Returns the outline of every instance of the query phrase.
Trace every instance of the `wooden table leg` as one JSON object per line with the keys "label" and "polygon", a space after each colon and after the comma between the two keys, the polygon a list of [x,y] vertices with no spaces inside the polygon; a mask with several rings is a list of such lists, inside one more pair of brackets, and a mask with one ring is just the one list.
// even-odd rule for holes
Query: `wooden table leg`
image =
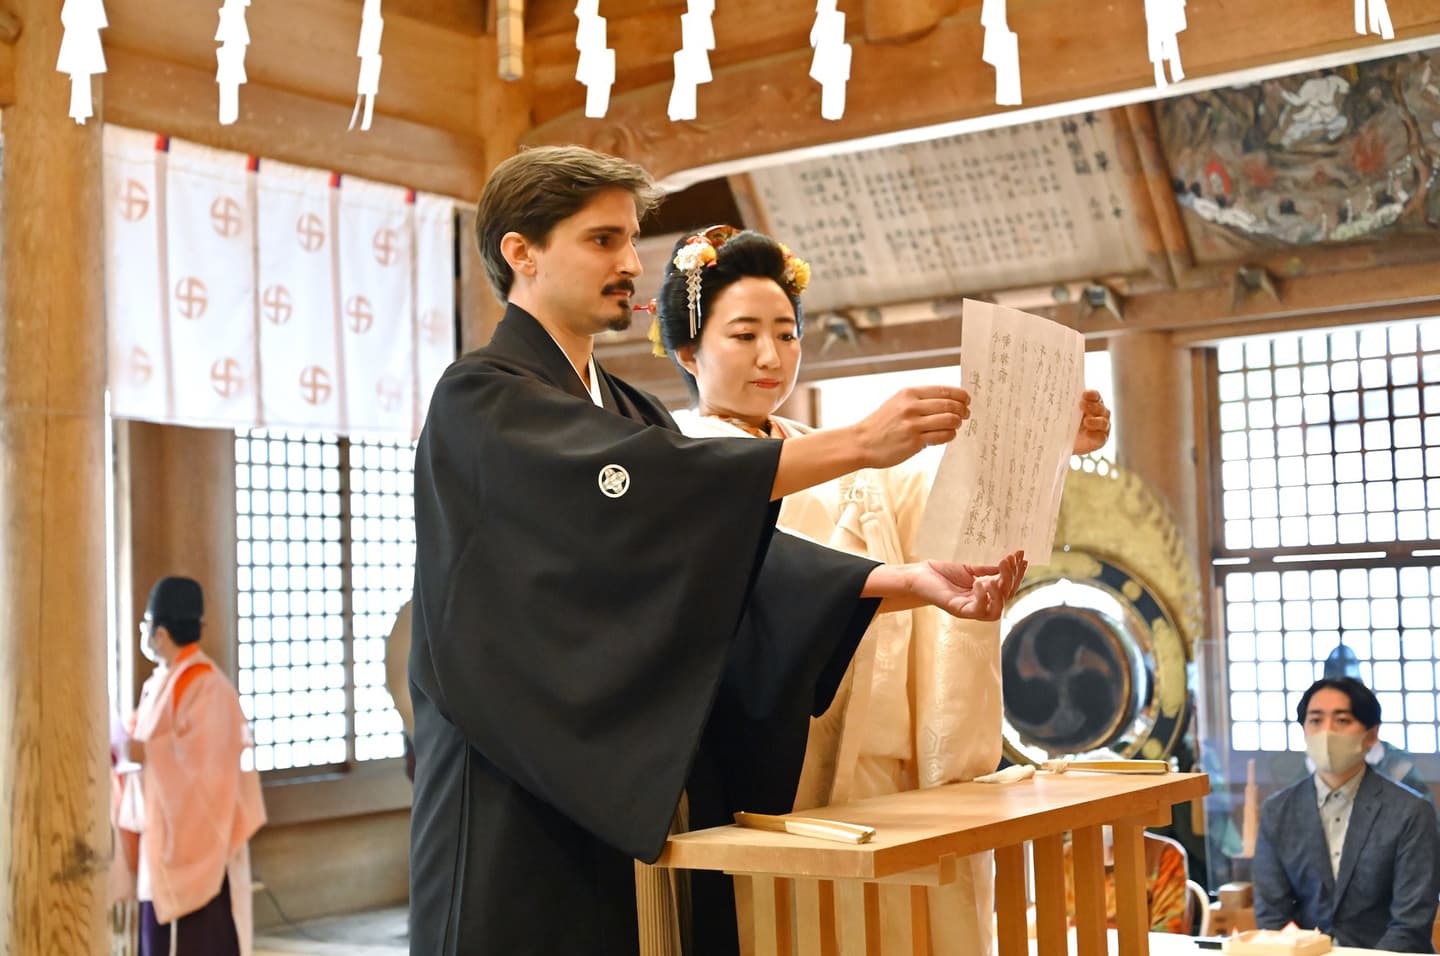
{"label": "wooden table leg", "polygon": [[881,952],[887,956],[928,956],[928,910],[924,887],[895,884],[882,884],[879,889]]}
{"label": "wooden table leg", "polygon": [[998,929],[998,956],[1027,956],[1027,929],[1025,872],[1024,861],[1024,843],[995,849],[995,901]]}
{"label": "wooden table leg", "polygon": [[856,880],[840,880],[835,883],[835,905],[838,934],[838,948],[840,956],[881,956],[879,924],[879,894],[877,885]]}
{"label": "wooden table leg", "polygon": [[837,956],[838,950],[836,932],[834,883],[827,881],[800,879],[795,881],[796,933],[796,944],[797,956]]}
{"label": "wooden table leg", "polygon": [[1107,921],[1102,827],[1096,825],[1072,831],[1072,853],[1077,949],[1079,956],[1107,956],[1106,935]]}
{"label": "wooden table leg", "polygon": [[1034,874],[1038,956],[1068,956],[1063,844],[1061,835],[1040,837],[1033,841],[1034,861]]}
{"label": "wooden table leg", "polygon": [[1148,956],[1148,934],[1151,922],[1148,902],[1144,842],[1144,831],[1140,823],[1122,821],[1114,824],[1114,874],[1116,894],[1116,909],[1119,956]]}
{"label": "wooden table leg", "polygon": [[754,900],[752,877],[740,874],[732,874],[736,912],[737,929],[740,946],[740,956],[756,956]]}
{"label": "wooden table leg", "polygon": [[[752,889],[752,900],[754,951],[758,956],[793,956],[792,927],[790,907],[791,893],[791,880],[769,876],[752,876],[747,879]],[[737,885],[737,901],[740,889]]]}

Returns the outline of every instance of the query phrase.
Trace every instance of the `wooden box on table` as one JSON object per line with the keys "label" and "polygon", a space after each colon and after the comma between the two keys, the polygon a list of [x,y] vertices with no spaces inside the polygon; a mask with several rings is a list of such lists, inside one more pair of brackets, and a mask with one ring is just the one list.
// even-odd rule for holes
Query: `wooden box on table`
{"label": "wooden box on table", "polygon": [[747,953],[813,956],[921,956],[930,952],[925,887],[952,881],[956,859],[978,852],[995,849],[997,937],[1000,956],[1022,956],[1028,952],[1025,844],[1033,847],[1038,956],[1067,953],[1063,834],[1072,833],[1078,956],[1101,956],[1107,951],[1102,826],[1113,825],[1119,953],[1123,956],[1147,956],[1149,922],[1142,832],[1146,826],[1167,824],[1172,806],[1208,793],[1206,774],[1121,775],[1073,772],[1037,775],[1031,781],[997,785],[967,783],[892,795],[796,814],[874,826],[876,833],[871,842],[856,845],[731,826],[677,835],[670,839],[657,865],[734,874]]}

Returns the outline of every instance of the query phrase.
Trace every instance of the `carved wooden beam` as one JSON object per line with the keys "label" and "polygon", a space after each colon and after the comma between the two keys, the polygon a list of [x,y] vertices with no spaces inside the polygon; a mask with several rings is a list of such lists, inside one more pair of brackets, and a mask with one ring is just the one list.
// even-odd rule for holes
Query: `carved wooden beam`
{"label": "carved wooden beam", "polygon": [[[251,40],[245,62],[250,83],[240,88],[240,110],[248,110],[254,85],[308,98],[353,106],[359,66],[356,51],[361,9],[356,0],[286,0],[282,3],[253,3],[246,13]],[[485,128],[476,122],[477,78],[475,50],[476,37],[390,13],[387,5],[383,43],[384,67],[376,108],[386,115],[429,127],[481,134]],[[152,0],[110,0],[105,9],[111,26],[101,34],[106,52],[122,48],[154,61],[178,64],[211,74],[209,91],[194,90],[210,107],[214,123],[215,88],[215,34],[218,3],[157,3]],[[294,136],[304,135],[296,120],[274,117]],[[176,109],[185,113],[195,105],[176,102]]]}
{"label": "carved wooden beam", "polygon": [[864,0],[864,37],[868,43],[884,43],[910,40],[935,29],[944,18],[956,12],[958,0]]}
{"label": "carved wooden beam", "polygon": [[[486,21],[489,4],[484,0],[384,0],[383,11],[388,29],[393,18],[407,18],[462,33],[477,35],[486,32]],[[358,11],[364,0],[349,0]]]}
{"label": "carved wooden beam", "polygon": [[1295,319],[1309,322],[1317,315],[1346,313],[1351,323],[1367,322],[1370,311],[1411,306],[1410,317],[1434,316],[1440,309],[1440,269],[1432,262],[1376,267],[1363,272],[1363,282],[1355,271],[1308,275],[1277,281],[1278,299],[1260,295],[1248,297],[1237,303],[1230,285],[1137,296],[1126,299],[1123,323],[1099,311],[1080,321],[1075,306],[1055,308],[1054,318],[1090,336],[1107,336],[1137,330],[1173,331],[1178,330],[1200,331],[1205,337],[1215,335],[1211,327],[1233,328],[1256,322]]}
{"label": "carved wooden beam", "polygon": [[23,28],[22,22],[18,16],[8,9],[0,8],[0,43],[12,45],[18,41]]}
{"label": "carved wooden beam", "polygon": [[14,46],[9,44],[0,44],[0,108],[14,106],[16,102],[15,56]]}
{"label": "carved wooden beam", "polygon": [[[576,25],[574,0],[528,0],[526,7],[526,32],[535,37],[554,35],[574,35]],[[675,15],[678,38],[678,17],[687,10],[686,0],[604,0],[599,11],[612,24],[634,17],[654,12],[662,12]],[[723,3],[717,5],[717,15],[725,8]]]}
{"label": "carved wooden beam", "polygon": [[[983,39],[978,4],[970,4],[918,40],[900,44],[855,43],[845,119],[830,123],[819,116],[820,87],[807,77],[812,51],[801,41],[788,51],[716,69],[714,82],[701,89],[697,122],[670,124],[666,114],[670,83],[664,80],[625,93],[620,79],[606,119],[590,121],[578,108],[534,128],[525,139],[530,144],[580,143],[629,157],[678,184],[694,179],[673,175],[710,166],[703,175],[717,174],[761,157],[996,114],[993,71],[980,61]],[[1330,54],[1359,58],[1373,56],[1440,34],[1440,7],[1431,0],[1390,0],[1397,40],[1389,44],[1354,34],[1352,18],[1331,0],[1291,0],[1285,3],[1192,5],[1180,45],[1187,74],[1195,78],[1216,77],[1264,66],[1303,68],[1305,59]],[[1109,95],[1148,99],[1153,89],[1143,3],[1105,5],[1102,23],[1094,4],[1011,0],[1008,23],[1019,34],[1027,108]]]}
{"label": "carved wooden beam", "polygon": [[1146,250],[1155,271],[1168,277],[1172,286],[1180,284],[1193,268],[1194,263],[1158,138],[1151,105],[1142,103],[1110,111],[1116,123],[1116,139],[1121,159],[1131,182],[1132,204],[1146,241]]}
{"label": "carved wooden beam", "polygon": [[238,123],[222,127],[216,120],[214,72],[158,60],[130,50],[111,46],[106,48],[108,71],[104,76],[103,116],[106,122],[171,135],[197,143],[464,198],[477,197],[483,185],[484,140],[475,135],[430,127],[377,112],[372,130],[366,133],[346,132],[353,104],[312,97],[252,80],[242,87]]}

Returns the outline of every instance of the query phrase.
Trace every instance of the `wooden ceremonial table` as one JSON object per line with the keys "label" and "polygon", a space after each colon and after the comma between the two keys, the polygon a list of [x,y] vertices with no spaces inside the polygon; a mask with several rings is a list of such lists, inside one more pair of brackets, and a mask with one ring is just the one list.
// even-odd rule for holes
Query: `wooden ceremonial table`
{"label": "wooden ceremonial table", "polygon": [[1143,828],[1169,823],[1171,806],[1209,793],[1208,777],[1203,774],[1120,775],[1071,771],[1008,784],[968,783],[891,795],[794,814],[868,825],[877,830],[871,842],[855,845],[783,833],[727,826],[671,836],[657,866],[724,871],[734,875],[744,951],[759,956],[923,956],[930,953],[926,887],[952,882],[959,857],[995,849],[997,936],[999,956],[1024,956],[1031,951],[1027,930],[1026,843],[1032,845],[1037,936],[1034,951],[1043,956],[1069,953],[1062,835],[1072,833],[1076,916],[1073,936],[1079,956],[1104,956],[1107,952],[1102,825],[1113,825],[1119,956],[1146,956],[1150,953]]}

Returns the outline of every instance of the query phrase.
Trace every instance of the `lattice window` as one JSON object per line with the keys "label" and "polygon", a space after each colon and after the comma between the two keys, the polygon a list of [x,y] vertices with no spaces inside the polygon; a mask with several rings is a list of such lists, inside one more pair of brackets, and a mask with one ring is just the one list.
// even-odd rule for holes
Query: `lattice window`
{"label": "lattice window", "polygon": [[410,598],[413,588],[415,545],[413,510],[413,447],[407,443],[352,441],[349,446],[350,565],[354,646],[355,756],[358,761],[403,755],[401,720],[385,687],[385,645],[398,608]]}
{"label": "lattice window", "polygon": [[348,715],[339,444],[334,438],[290,432],[252,431],[236,440],[238,636],[238,684],[244,709],[254,724],[256,768],[262,771],[295,767],[343,764],[347,758]]}
{"label": "lattice window", "polygon": [[399,756],[403,748],[399,721],[384,685],[385,641],[398,608],[409,596],[415,550],[410,498],[411,446],[345,440],[313,433],[257,430],[236,435],[238,636],[238,687],[256,736],[255,765],[260,771],[340,767],[352,762]]}
{"label": "lattice window", "polygon": [[1240,751],[1301,749],[1304,731],[1293,721],[1299,695],[1323,672],[1326,658],[1352,651],[1360,678],[1376,692],[1383,709],[1382,739],[1416,753],[1437,753],[1436,693],[1440,669],[1431,616],[1440,618],[1440,569],[1435,562],[1440,535],[1440,320],[1227,342],[1218,351],[1218,379],[1221,545],[1216,549],[1217,581],[1223,587],[1232,747]]}

